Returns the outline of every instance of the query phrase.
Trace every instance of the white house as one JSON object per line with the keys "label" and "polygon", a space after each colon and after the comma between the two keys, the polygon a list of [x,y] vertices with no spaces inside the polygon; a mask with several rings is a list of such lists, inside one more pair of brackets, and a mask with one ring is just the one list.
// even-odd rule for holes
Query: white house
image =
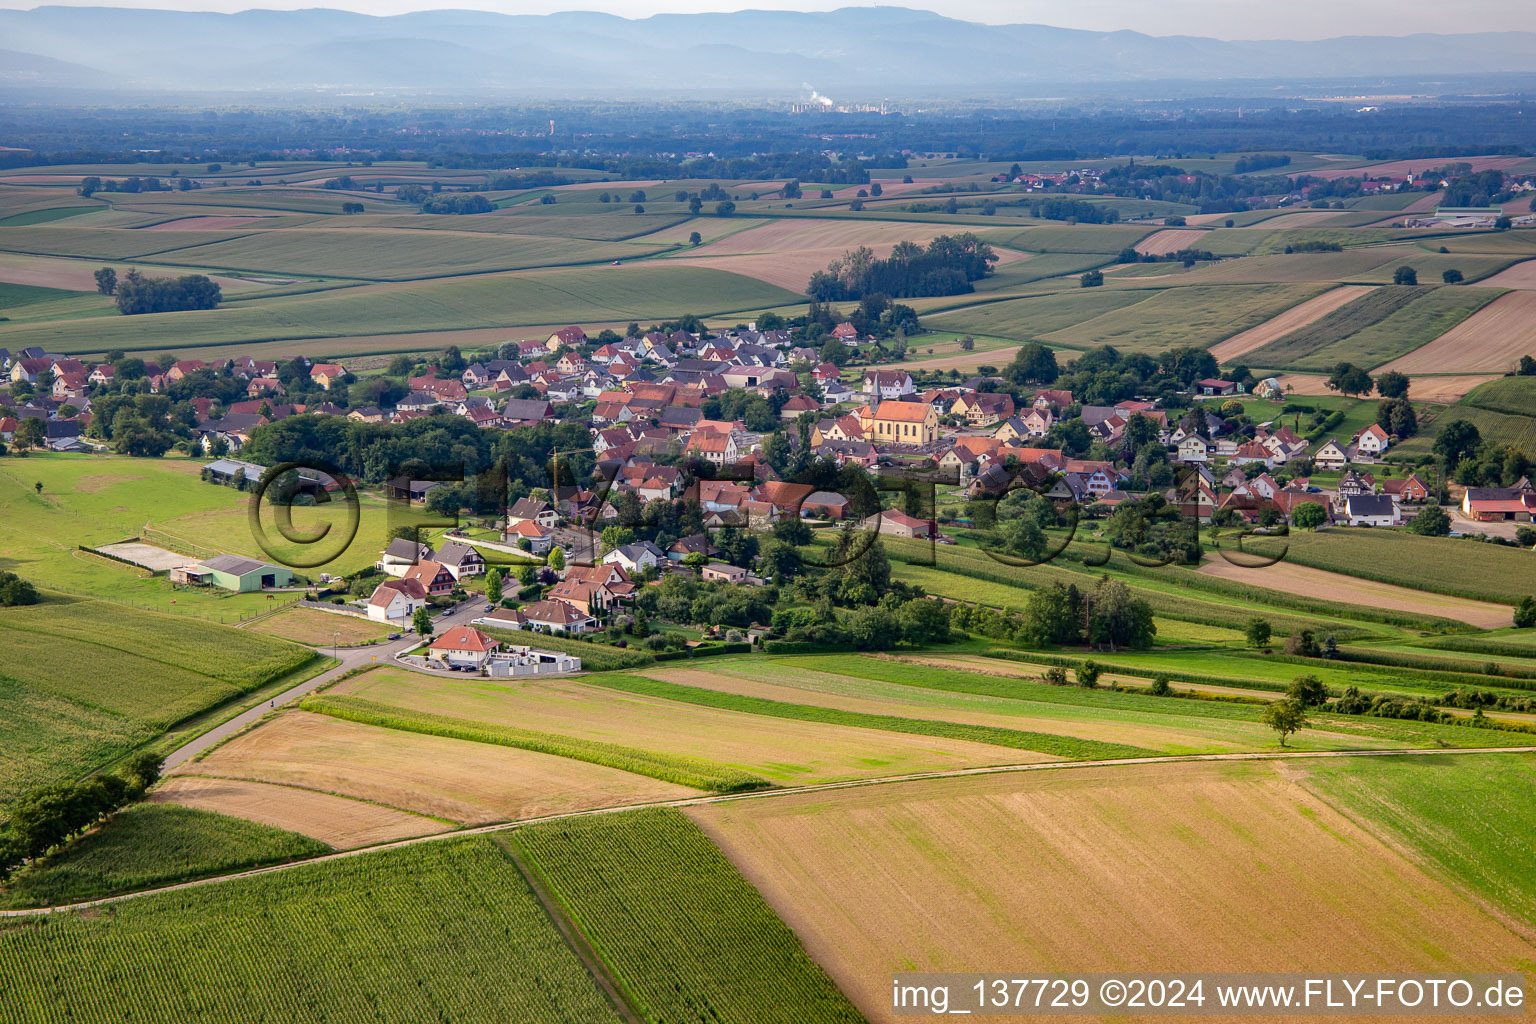
{"label": "white house", "polygon": [[1205,439],[1197,435],[1189,435],[1179,442],[1178,451],[1178,458],[1180,462],[1188,464],[1195,463],[1203,463],[1209,460],[1209,446]]}
{"label": "white house", "polygon": [[1348,496],[1344,502],[1344,513],[1342,517],[1350,526],[1398,526],[1402,521],[1401,510],[1396,502],[1388,495],[1362,494]]}
{"label": "white house", "polygon": [[411,567],[423,561],[433,560],[434,550],[427,544],[414,542],[401,538],[394,538],[384,551],[379,566],[388,576],[403,577]]}
{"label": "white house", "polygon": [[653,543],[647,540],[643,540],[619,547],[604,556],[603,562],[617,564],[630,573],[642,571],[647,567],[657,566],[666,560],[666,555]]}
{"label": "white house", "polygon": [[471,666],[478,669],[484,666],[492,653],[498,649],[500,643],[487,634],[471,626],[454,626],[432,642],[427,651],[428,660],[454,666]]}
{"label": "white house", "polygon": [[424,586],[416,579],[390,579],[380,584],[370,597],[367,608],[368,618],[404,627],[409,625],[417,610],[428,605],[428,595]]}
{"label": "white house", "polygon": [[1373,423],[1354,437],[1354,444],[1359,452],[1366,455],[1376,456],[1386,451],[1390,444],[1390,437],[1381,426]]}
{"label": "white house", "polygon": [[1342,446],[1335,439],[1330,439],[1319,448],[1312,458],[1314,468],[1326,471],[1342,470],[1348,464],[1348,458]]}

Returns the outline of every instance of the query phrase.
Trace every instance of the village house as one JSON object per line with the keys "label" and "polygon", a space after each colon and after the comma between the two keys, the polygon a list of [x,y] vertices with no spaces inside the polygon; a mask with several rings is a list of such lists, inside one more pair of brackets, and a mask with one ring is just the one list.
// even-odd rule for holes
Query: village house
{"label": "village house", "polygon": [[472,546],[454,541],[445,541],[434,559],[447,569],[458,580],[482,574],[486,571],[486,562],[482,555]]}
{"label": "village house", "polygon": [[516,627],[531,631],[558,634],[578,634],[592,631],[598,627],[598,621],[594,616],[581,611],[564,601],[542,600],[524,606],[513,614],[520,620]]}
{"label": "village house", "polygon": [[1481,522],[1500,521],[1512,521],[1531,522],[1536,514],[1536,490],[1532,489],[1529,481],[1524,481],[1512,488],[1468,488],[1463,496],[1462,511],[1468,518]]}
{"label": "village house", "polygon": [[1336,520],[1341,520],[1351,526],[1395,526],[1402,522],[1401,510],[1393,499],[1387,495],[1359,494],[1345,498],[1341,512],[1335,516]]}
{"label": "village house", "polygon": [[896,510],[885,510],[860,522],[861,529],[874,531],[892,537],[911,539],[935,539],[938,534],[936,524],[930,520],[916,518]]}
{"label": "village house", "polygon": [[439,562],[431,560],[422,560],[406,568],[401,578],[416,580],[425,588],[429,596],[445,596],[451,592],[456,582],[451,572]]}
{"label": "village house", "polygon": [[493,652],[499,648],[499,642],[484,632],[471,626],[455,626],[450,628],[432,642],[427,649],[427,661],[453,667],[468,667],[478,670],[483,668]]}
{"label": "village house", "polygon": [[518,519],[508,523],[501,536],[502,542],[523,547],[519,542],[524,540],[528,541],[528,549],[532,554],[541,556],[547,554],[554,544],[555,534],[552,528],[543,526],[538,521],[527,519]]}
{"label": "village house", "polygon": [[1412,504],[1420,504],[1428,501],[1431,493],[1427,485],[1414,472],[1405,478],[1387,479],[1382,482],[1382,492],[1395,498],[1401,503]]}
{"label": "village house", "polygon": [[327,392],[335,385],[341,382],[347,372],[340,364],[320,363],[310,367],[310,379]]}
{"label": "village house", "polygon": [[639,573],[647,568],[660,565],[668,557],[655,544],[648,540],[643,540],[625,545],[608,552],[601,561],[618,565],[631,574]]}
{"label": "village house", "polygon": [[713,582],[722,582],[736,584],[746,582],[747,572],[744,568],[720,562],[711,562],[702,567],[701,576],[703,580]]}
{"label": "village house", "polygon": [[417,610],[428,605],[428,594],[420,582],[414,579],[390,579],[378,585],[370,596],[367,606],[367,614],[370,619],[397,625],[403,629],[410,624]]}
{"label": "village house", "polygon": [[872,400],[880,400],[892,398],[898,398],[915,393],[915,388],[910,374],[905,371],[869,369],[865,371],[861,390],[865,397]]}
{"label": "village house", "polygon": [[1003,420],[1013,415],[1014,404],[1010,395],[998,393],[979,392],[971,394],[963,395],[949,408],[949,414],[962,417],[969,425],[977,427]]}
{"label": "village house", "polygon": [[1324,471],[1335,471],[1344,469],[1348,462],[1348,458],[1342,446],[1335,439],[1330,439],[1319,448],[1312,457],[1313,464],[1316,469]]}

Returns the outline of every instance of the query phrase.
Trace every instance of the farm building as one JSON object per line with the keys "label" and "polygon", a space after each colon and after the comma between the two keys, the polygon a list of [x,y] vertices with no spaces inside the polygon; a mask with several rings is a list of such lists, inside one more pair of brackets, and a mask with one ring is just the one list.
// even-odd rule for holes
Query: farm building
{"label": "farm building", "polygon": [[233,555],[221,555],[172,571],[172,581],[211,585],[235,592],[250,592],[293,585],[293,574],[289,568]]}
{"label": "farm building", "polygon": [[1527,483],[1524,487],[1502,488],[1468,488],[1463,499],[1462,510],[1465,515],[1477,521],[1532,521],[1536,514],[1536,491]]}

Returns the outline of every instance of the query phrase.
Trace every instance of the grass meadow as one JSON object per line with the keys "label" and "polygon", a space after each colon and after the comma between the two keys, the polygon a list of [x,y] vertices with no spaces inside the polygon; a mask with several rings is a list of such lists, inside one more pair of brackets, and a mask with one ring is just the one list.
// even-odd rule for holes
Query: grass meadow
{"label": "grass meadow", "polygon": [[73,779],[100,768],[183,719],[301,669],[314,656],[303,648],[263,636],[93,600],[52,595],[41,605],[0,610],[0,641],[7,653],[0,680],[7,711],[0,719],[0,801],[6,801],[29,787]]}

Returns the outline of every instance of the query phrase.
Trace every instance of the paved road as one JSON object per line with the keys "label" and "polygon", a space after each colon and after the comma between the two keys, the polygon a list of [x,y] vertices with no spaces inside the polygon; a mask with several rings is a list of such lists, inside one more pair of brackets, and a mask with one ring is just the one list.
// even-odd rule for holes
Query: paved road
{"label": "paved road", "polygon": [[[395,655],[419,643],[419,638],[413,634],[404,634],[403,639],[338,650],[337,655],[340,665],[302,682],[262,704],[256,706],[199,736],[171,752],[164,761],[164,771],[176,767],[207,749],[240,732],[278,708],[297,700],[352,670],[372,664],[389,664],[408,669],[413,667],[393,661]],[[472,620],[484,604],[471,599],[440,614],[433,619],[440,629]],[[318,653],[328,653],[322,646]]]}
{"label": "paved road", "polygon": [[731,801],[769,799],[795,795],[944,778],[1042,771],[1059,771],[1152,764],[1215,761],[1290,760],[1351,757],[1456,756],[1495,753],[1533,754],[1535,747],[1439,748],[1327,751],[1282,751],[1150,756],[1110,760],[1043,762],[955,769],[729,794],[717,794],[565,812],[393,841],[301,860],[65,905],[0,911],[0,918],[38,916],[111,904],[144,896],[227,882],[232,880],[302,867],[307,865],[442,840],[497,833],[542,822],[593,815],[621,813],[644,807],[686,807]]}

